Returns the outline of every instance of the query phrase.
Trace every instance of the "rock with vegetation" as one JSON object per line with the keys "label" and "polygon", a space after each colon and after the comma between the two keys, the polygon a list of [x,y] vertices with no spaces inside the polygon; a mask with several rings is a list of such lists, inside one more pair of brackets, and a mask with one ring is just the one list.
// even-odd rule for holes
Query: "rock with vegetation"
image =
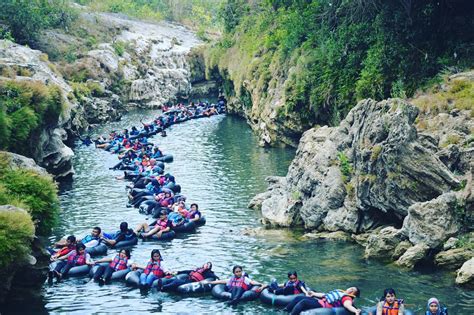
{"label": "rock with vegetation", "polygon": [[73,155],[72,150],[63,143],[69,138],[67,130],[71,130],[73,122],[76,130],[83,129],[87,124],[81,116],[81,110],[76,103],[69,101],[66,96],[72,91],[71,87],[62,79],[61,75],[54,71],[54,67],[41,52],[4,40],[0,40],[0,97],[7,108],[3,108],[0,119],[2,120],[0,135],[1,148],[32,157],[36,162],[58,177],[64,177],[73,173],[71,160]]}
{"label": "rock with vegetation", "polygon": [[[254,198],[250,204],[261,208],[263,220],[275,225],[289,226],[303,224],[306,228],[330,231],[343,231],[351,233],[371,233],[370,237],[359,240],[366,248],[366,256],[398,261],[399,265],[411,268],[421,261],[429,259],[440,250],[449,238],[472,230],[472,175],[470,169],[463,165],[472,165],[472,158],[467,158],[465,164],[451,162],[459,158],[456,154],[447,155],[442,160],[439,153],[446,148],[439,141],[440,133],[419,133],[416,126],[423,120],[433,119],[416,107],[400,99],[390,99],[380,102],[365,99],[352,109],[338,127],[316,127],[304,133],[295,157],[286,176],[271,181],[268,190]],[[456,112],[457,124],[449,122],[443,131],[470,129],[471,122],[466,116],[466,110]],[[469,134],[463,133],[460,141],[459,152],[469,150]],[[376,227],[387,225],[393,225],[378,231]]]}
{"label": "rock with vegetation", "polygon": [[[436,1],[339,1],[323,0],[318,2],[310,1],[229,1],[223,7],[224,33],[221,39],[208,50],[206,60],[209,77],[219,74],[223,82],[223,88],[229,96],[229,109],[246,117],[264,145],[282,143],[297,146],[300,135],[315,124],[335,126],[343,119],[359,99],[369,98],[380,100],[390,97],[409,97],[441,70],[451,67],[457,69],[473,66],[472,51],[460,47],[468,47],[474,42],[465,24],[472,26],[473,8],[461,5],[454,6]],[[441,26],[438,22],[440,18],[447,22]],[[446,43],[449,37],[449,43],[441,47],[438,43]]]}
{"label": "rock with vegetation", "polygon": [[35,232],[35,228],[30,216],[25,210],[9,205],[2,205],[0,208],[0,273],[2,281],[0,285],[0,303],[3,302],[11,286],[12,280],[17,269],[24,266],[28,262],[29,253],[31,252],[30,245],[33,239]]}
{"label": "rock with vegetation", "polygon": [[[57,221],[59,210],[59,203],[57,195],[57,187],[55,183],[45,170],[34,163],[32,159],[12,153],[0,151],[0,270],[1,278],[5,280],[0,286],[0,301],[5,298],[13,279],[31,288],[42,284],[48,263],[48,257],[44,252],[43,247],[35,236],[48,234]],[[22,273],[16,273],[21,267]]]}

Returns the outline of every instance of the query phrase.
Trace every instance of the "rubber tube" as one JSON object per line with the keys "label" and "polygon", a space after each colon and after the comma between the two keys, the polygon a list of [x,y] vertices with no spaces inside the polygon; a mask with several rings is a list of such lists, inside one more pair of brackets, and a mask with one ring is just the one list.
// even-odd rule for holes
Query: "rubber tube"
{"label": "rubber tube", "polygon": [[121,249],[133,246],[137,244],[138,242],[138,238],[136,237],[134,237],[128,240],[124,240],[117,243],[112,247],[115,249]]}
{"label": "rubber tube", "polygon": [[[231,293],[226,291],[225,289],[225,285],[223,284],[218,284],[213,287],[211,292],[213,296],[219,299],[224,300],[230,300],[231,298]],[[249,290],[245,291],[239,300],[242,301],[251,301],[257,299],[259,295],[259,294],[256,290],[260,287],[254,286]]]}
{"label": "rubber tube", "polygon": [[191,221],[190,221],[175,227],[171,227],[173,228],[171,229],[177,233],[187,233],[194,232],[196,228],[196,226],[195,222]]}
{"label": "rubber tube", "polygon": [[161,237],[159,237],[155,234],[149,237],[143,239],[146,240],[163,241],[168,241],[173,239],[176,235],[177,234],[173,231],[169,231],[161,234]]}
{"label": "rubber tube", "polygon": [[[192,283],[184,284],[182,285],[177,288],[177,292],[184,294],[201,293],[210,292],[212,289],[213,285],[208,283],[198,282],[190,282]],[[216,279],[214,278],[208,278],[203,281],[210,282],[208,281],[213,281]]]}
{"label": "rubber tube", "polygon": [[206,218],[203,216],[202,216],[198,219],[200,220],[194,221],[193,221],[196,225],[197,226],[202,226],[206,224]]}
{"label": "rubber tube", "polygon": [[90,254],[92,258],[93,257],[102,255],[106,255],[107,251],[107,245],[103,243],[99,243],[99,244],[93,247],[88,247],[86,248],[86,252]]}
{"label": "rubber tube", "polygon": [[268,291],[268,289],[264,289],[261,293],[260,296],[260,300],[264,303],[269,305],[278,306],[287,306],[295,297],[300,296],[305,294],[280,295],[277,295]]}

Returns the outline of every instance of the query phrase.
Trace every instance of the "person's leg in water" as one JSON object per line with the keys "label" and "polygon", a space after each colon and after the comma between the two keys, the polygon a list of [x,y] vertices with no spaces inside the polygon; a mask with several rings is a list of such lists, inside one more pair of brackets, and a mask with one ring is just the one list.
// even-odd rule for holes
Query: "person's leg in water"
{"label": "person's leg in water", "polygon": [[99,280],[102,276],[106,268],[105,266],[99,266],[94,274],[94,277],[93,277],[95,281],[99,281]]}
{"label": "person's leg in water", "polygon": [[294,306],[290,313],[292,315],[298,315],[303,311],[316,308],[322,308],[322,305],[315,299],[310,297],[306,297],[303,299],[298,303]]}
{"label": "person's leg in water", "polygon": [[140,224],[139,224],[134,231],[137,235],[138,234],[143,230],[146,234],[146,232],[150,231],[150,228],[147,222],[145,222]]}
{"label": "person's leg in water", "polygon": [[294,291],[292,287],[285,287],[283,288],[279,288],[275,290],[274,289],[274,294],[277,295],[290,295],[294,294]]}
{"label": "person's leg in water", "polygon": [[191,279],[189,279],[189,277],[185,279],[176,279],[169,283],[162,286],[161,290],[164,291],[168,291],[176,289],[178,286],[192,282]]}
{"label": "person's leg in water", "polygon": [[302,300],[308,297],[304,296],[297,296],[283,309],[284,311],[291,312],[294,307]]}
{"label": "person's leg in water", "polygon": [[147,276],[144,272],[140,276],[140,287],[145,288],[151,288],[152,285],[155,279],[157,279],[157,278],[153,273],[149,273]]}
{"label": "person's leg in water", "polygon": [[234,287],[230,289],[231,297],[230,301],[227,303],[230,305],[235,305],[239,303],[240,299],[245,291],[242,287]]}
{"label": "person's leg in water", "polygon": [[106,283],[110,282],[112,275],[115,271],[112,267],[108,266],[107,266],[102,277],[105,281]]}

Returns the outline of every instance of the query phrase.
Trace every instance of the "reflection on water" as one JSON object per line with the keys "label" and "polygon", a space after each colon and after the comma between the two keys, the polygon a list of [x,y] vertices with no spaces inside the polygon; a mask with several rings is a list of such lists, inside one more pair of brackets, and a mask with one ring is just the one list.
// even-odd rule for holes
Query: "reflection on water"
{"label": "reflection on water", "polygon": [[[445,272],[408,272],[363,259],[363,249],[357,245],[335,242],[300,240],[301,233],[284,230],[259,233],[242,233],[242,229],[259,227],[258,213],[246,207],[248,202],[256,193],[266,189],[265,177],[271,175],[284,175],[294,154],[293,150],[280,148],[266,149],[258,147],[256,139],[244,121],[238,118],[220,116],[207,119],[194,120],[170,128],[166,138],[154,137],[151,142],[158,143],[165,153],[172,153],[175,158],[165,171],[174,174],[189,202],[197,202],[207,217],[207,225],[198,229],[197,233],[178,237],[169,243],[139,243],[132,252],[132,258],[144,265],[152,248],[160,248],[165,259],[166,267],[173,270],[186,269],[211,260],[217,273],[227,278],[234,264],[240,264],[257,280],[266,281],[275,276],[282,282],[288,270],[297,270],[301,278],[313,288],[322,291],[354,285],[361,287],[363,297],[358,305],[372,305],[386,287],[395,287],[406,301],[420,311],[429,297],[437,296],[450,306],[450,314],[472,315],[474,293],[453,287],[453,275]],[[32,306],[22,306],[24,312],[40,312],[80,314],[118,312],[210,313],[275,313],[276,310],[257,301],[243,304],[233,309],[207,295],[187,297],[153,291],[145,295],[120,283],[101,287],[84,279],[71,279],[52,286],[44,285],[42,295],[44,309]],[[121,221],[127,221],[133,226],[147,219],[134,208],[126,208],[125,183],[114,179],[120,172],[107,169],[118,161],[115,155],[89,147],[77,147],[74,163],[76,174],[73,183],[63,191],[60,198],[62,207],[61,224],[55,231],[51,241],[73,231],[79,235],[88,233],[92,226],[98,225],[107,231],[115,231]],[[99,133],[131,126],[146,114],[151,116],[155,112],[136,112],[127,115],[122,121],[108,124],[95,131]]]}

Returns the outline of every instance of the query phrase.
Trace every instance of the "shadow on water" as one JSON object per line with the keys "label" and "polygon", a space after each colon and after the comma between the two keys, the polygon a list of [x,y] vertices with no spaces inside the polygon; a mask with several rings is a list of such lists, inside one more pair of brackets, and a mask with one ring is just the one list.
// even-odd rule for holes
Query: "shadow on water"
{"label": "shadow on water", "polygon": [[[211,260],[217,274],[228,277],[233,264],[242,264],[250,275],[261,282],[276,276],[282,282],[288,270],[297,270],[301,278],[313,288],[322,291],[354,285],[361,287],[363,297],[358,305],[373,305],[386,287],[394,287],[419,313],[430,296],[437,296],[450,307],[450,314],[472,315],[474,292],[454,287],[452,273],[427,270],[417,271],[405,271],[373,261],[363,260],[363,248],[353,244],[337,242],[300,240],[301,231],[259,229],[259,233],[243,233],[241,231],[260,227],[258,213],[247,208],[248,201],[257,193],[266,190],[265,177],[271,175],[285,175],[295,152],[291,149],[279,148],[266,149],[258,146],[257,140],[244,120],[230,116],[220,116],[206,119],[194,120],[169,128],[168,137],[155,136],[151,141],[160,145],[165,153],[172,153],[176,159],[164,170],[175,176],[189,202],[197,202],[207,218],[208,223],[195,233],[177,238],[168,243],[139,242],[132,252],[132,259],[142,264],[146,262],[152,249],[159,248],[165,259],[165,268],[172,270],[187,269]],[[107,312],[136,313],[148,312],[181,313],[275,313],[275,309],[255,301],[231,308],[207,295],[185,297],[152,291],[145,295],[120,283],[101,287],[84,279],[70,279],[52,286],[44,285],[37,304],[20,305],[23,313],[61,313],[84,314]],[[133,208],[126,208],[125,183],[114,179],[120,172],[107,169],[117,162],[117,157],[92,147],[78,146],[75,150],[74,166],[76,171],[74,181],[62,187],[60,198],[62,209],[60,225],[55,229],[50,242],[72,232],[79,236],[88,233],[92,226],[99,225],[106,231],[115,231],[121,221],[127,221],[133,226],[148,219]],[[154,116],[157,111],[138,111],[127,114],[121,121],[107,124],[94,131],[94,135],[138,124],[140,119]],[[14,304],[4,313],[9,313],[19,306]]]}

